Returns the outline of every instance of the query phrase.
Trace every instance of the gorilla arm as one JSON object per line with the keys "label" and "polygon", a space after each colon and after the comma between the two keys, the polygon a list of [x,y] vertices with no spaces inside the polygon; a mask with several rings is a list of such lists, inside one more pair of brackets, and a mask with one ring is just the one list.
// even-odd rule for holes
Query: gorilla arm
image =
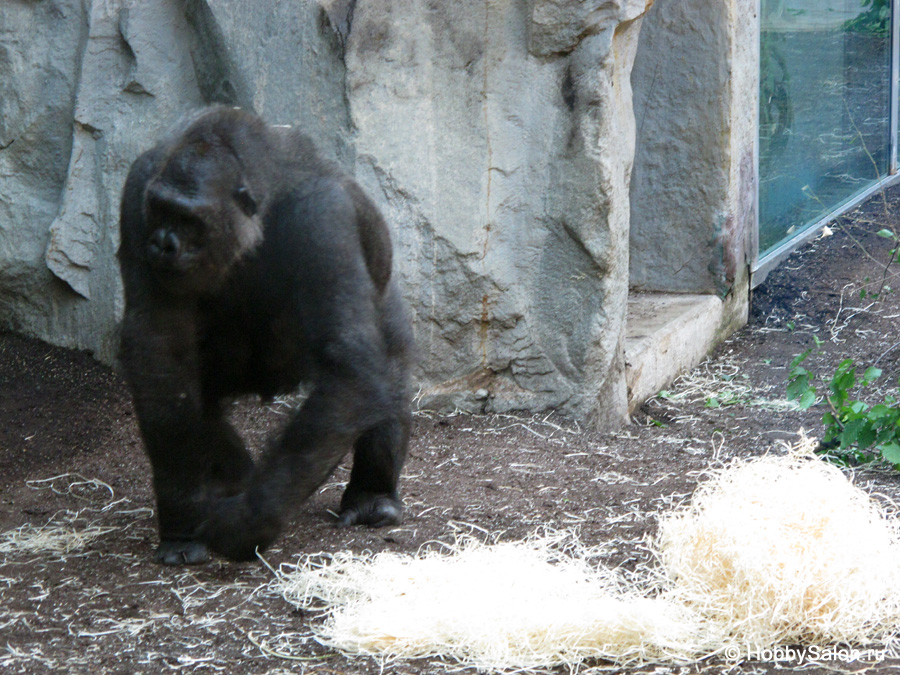
{"label": "gorilla arm", "polygon": [[121,329],[120,360],[132,393],[139,424],[153,471],[161,543],[156,556],[158,561],[170,564],[201,562],[208,558],[206,547],[193,536],[203,518],[210,476],[235,484],[252,471],[252,462],[239,437],[217,413],[217,407],[205,404],[201,386],[196,299],[171,295],[153,282],[146,256],[147,229],[143,196],[148,181],[158,170],[161,153],[155,150],[145,154],[135,162],[126,182],[121,214],[121,243],[119,251],[126,301],[126,310]]}
{"label": "gorilla arm", "polygon": [[[381,377],[375,377],[367,367],[373,360],[363,356],[351,359],[351,369],[344,366],[334,368],[327,379],[321,379],[280,438],[269,448],[252,477],[247,492],[214,502],[199,536],[215,551],[235,560],[254,559],[256,549],[263,550],[274,541],[282,526],[282,518],[313,493],[332,473],[363,430],[380,427],[392,414],[393,403]],[[384,524],[399,521],[401,508],[394,494],[385,506],[390,513],[383,514]],[[345,359],[348,351],[366,346],[337,345],[335,349]],[[357,522],[355,516],[344,524]]]}
{"label": "gorilla arm", "polygon": [[208,557],[206,546],[196,538],[200,525],[207,517],[208,503],[214,495],[208,493],[217,486],[238,486],[252,472],[253,463],[240,438],[222,417],[218,408],[205,405],[200,387],[199,362],[196,344],[195,312],[190,307],[173,303],[160,303],[144,311],[129,311],[123,320],[121,360],[132,391],[139,424],[153,471],[161,543],[156,555],[157,561],[169,564],[204,562]]}
{"label": "gorilla arm", "polygon": [[[390,249],[377,238],[370,240],[368,249],[356,232],[360,206],[342,185],[326,180],[308,186],[277,207],[274,221],[286,225],[274,240],[305,264],[295,266],[293,316],[302,317],[303,326],[298,344],[308,345],[305,355],[314,389],[281,436],[271,444],[253,475],[245,493],[213,503],[200,537],[214,550],[233,559],[251,559],[257,546],[261,551],[278,535],[283,517],[315,491],[365,432],[395,426],[398,415],[399,382],[396,373],[395,336],[384,328],[383,314],[389,274],[375,267],[390,264]],[[374,474],[371,478],[373,491],[353,489],[341,508],[360,511],[344,519],[346,524],[365,522],[373,525],[399,521],[401,508],[394,489],[405,451],[374,447],[355,454],[354,466],[360,461]],[[358,467],[353,484],[362,482]],[[373,506],[384,493],[384,506]],[[385,227],[375,211],[376,226]],[[401,351],[405,354],[405,335]]]}

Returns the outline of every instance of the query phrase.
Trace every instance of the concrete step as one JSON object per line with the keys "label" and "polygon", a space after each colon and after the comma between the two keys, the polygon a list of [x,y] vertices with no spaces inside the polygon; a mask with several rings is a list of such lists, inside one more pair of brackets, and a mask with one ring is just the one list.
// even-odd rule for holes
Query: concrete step
{"label": "concrete step", "polygon": [[628,302],[625,351],[629,412],[633,412],[646,400],[668,386],[678,375],[691,369],[703,360],[715,345],[723,319],[723,302],[718,296],[708,295],[653,293],[631,293]]}

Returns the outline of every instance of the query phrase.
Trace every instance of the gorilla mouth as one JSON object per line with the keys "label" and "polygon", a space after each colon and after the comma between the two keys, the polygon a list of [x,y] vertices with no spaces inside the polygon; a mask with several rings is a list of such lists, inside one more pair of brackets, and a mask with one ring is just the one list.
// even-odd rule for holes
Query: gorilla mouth
{"label": "gorilla mouth", "polygon": [[200,254],[201,247],[173,229],[159,228],[152,233],[147,243],[147,253],[153,267],[160,270],[181,271],[186,271],[193,267]]}

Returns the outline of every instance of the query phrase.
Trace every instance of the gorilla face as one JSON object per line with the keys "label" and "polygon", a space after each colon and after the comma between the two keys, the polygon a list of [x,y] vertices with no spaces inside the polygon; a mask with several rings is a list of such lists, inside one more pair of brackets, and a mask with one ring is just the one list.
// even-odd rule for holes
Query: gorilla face
{"label": "gorilla face", "polygon": [[257,216],[257,202],[243,174],[239,163],[231,150],[223,145],[200,141],[179,146],[172,153],[162,172],[148,184],[145,197],[145,221],[148,227],[145,245],[147,261],[157,282],[170,293],[177,295],[196,295],[213,292],[220,287],[235,263],[255,248],[262,238],[262,226]]}

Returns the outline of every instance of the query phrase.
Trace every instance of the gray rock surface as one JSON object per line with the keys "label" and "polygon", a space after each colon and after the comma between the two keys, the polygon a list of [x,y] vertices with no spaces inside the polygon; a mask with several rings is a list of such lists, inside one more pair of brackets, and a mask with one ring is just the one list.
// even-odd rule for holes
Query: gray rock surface
{"label": "gray rock surface", "polygon": [[[3,114],[4,133],[12,144],[0,157],[0,171],[13,173],[16,179],[2,185],[0,235],[7,245],[0,247],[0,300],[7,325],[65,346],[88,349],[109,363],[115,356],[116,324],[121,311],[121,288],[115,256],[118,244],[117,218],[121,188],[130,162],[177,116],[202,103],[190,55],[187,23],[176,2],[54,2],[13,2],[3,7],[0,48],[20,58],[0,65],[0,80],[14,92],[20,109]],[[21,157],[52,157],[52,165],[20,166]],[[21,209],[38,194],[42,195],[38,215]],[[34,81],[52,82],[53,93],[29,85]],[[34,124],[53,119],[54,127],[34,129]],[[10,272],[23,281],[17,285],[4,281]]]}
{"label": "gray rock surface", "polygon": [[492,0],[385,0],[369,3],[340,0],[251,3],[235,0],[7,0],[0,21],[0,321],[58,344],[89,349],[108,363],[114,359],[121,293],[116,264],[118,197],[129,163],[181,114],[204,103],[217,101],[252,107],[274,124],[295,124],[317,138],[324,152],[353,172],[384,211],[393,230],[398,273],[411,308],[422,357],[418,373],[422,406],[496,411],[558,407],[601,426],[622,423],[626,413],[622,350],[628,282],[629,182],[634,146],[630,77],[646,0],[535,0],[511,3]]}
{"label": "gray rock surface", "polygon": [[39,334],[50,334],[49,325],[54,306],[53,276],[42,263],[49,236],[49,226],[58,213],[60,193],[65,182],[73,143],[73,118],[81,52],[87,40],[88,17],[83,3],[77,0],[51,3],[8,2],[0,13],[0,316],[8,326]]}
{"label": "gray rock surface", "polygon": [[644,18],[633,75],[637,144],[631,187],[632,204],[630,266],[631,286],[635,290],[728,294],[740,281],[752,254],[752,238],[755,234],[755,171],[753,158],[758,104],[758,20],[753,0],[725,3],[706,0],[657,0]]}
{"label": "gray rock surface", "polygon": [[422,359],[422,405],[498,411],[559,406],[602,424],[624,420],[625,400],[621,353],[627,291],[628,185],[634,138],[629,79],[644,2],[602,3],[603,11],[586,11],[587,2],[498,3],[469,0],[453,3],[388,1],[356,5],[347,47],[348,93],[357,154],[356,174],[385,210],[394,226],[400,271],[411,303]]}

